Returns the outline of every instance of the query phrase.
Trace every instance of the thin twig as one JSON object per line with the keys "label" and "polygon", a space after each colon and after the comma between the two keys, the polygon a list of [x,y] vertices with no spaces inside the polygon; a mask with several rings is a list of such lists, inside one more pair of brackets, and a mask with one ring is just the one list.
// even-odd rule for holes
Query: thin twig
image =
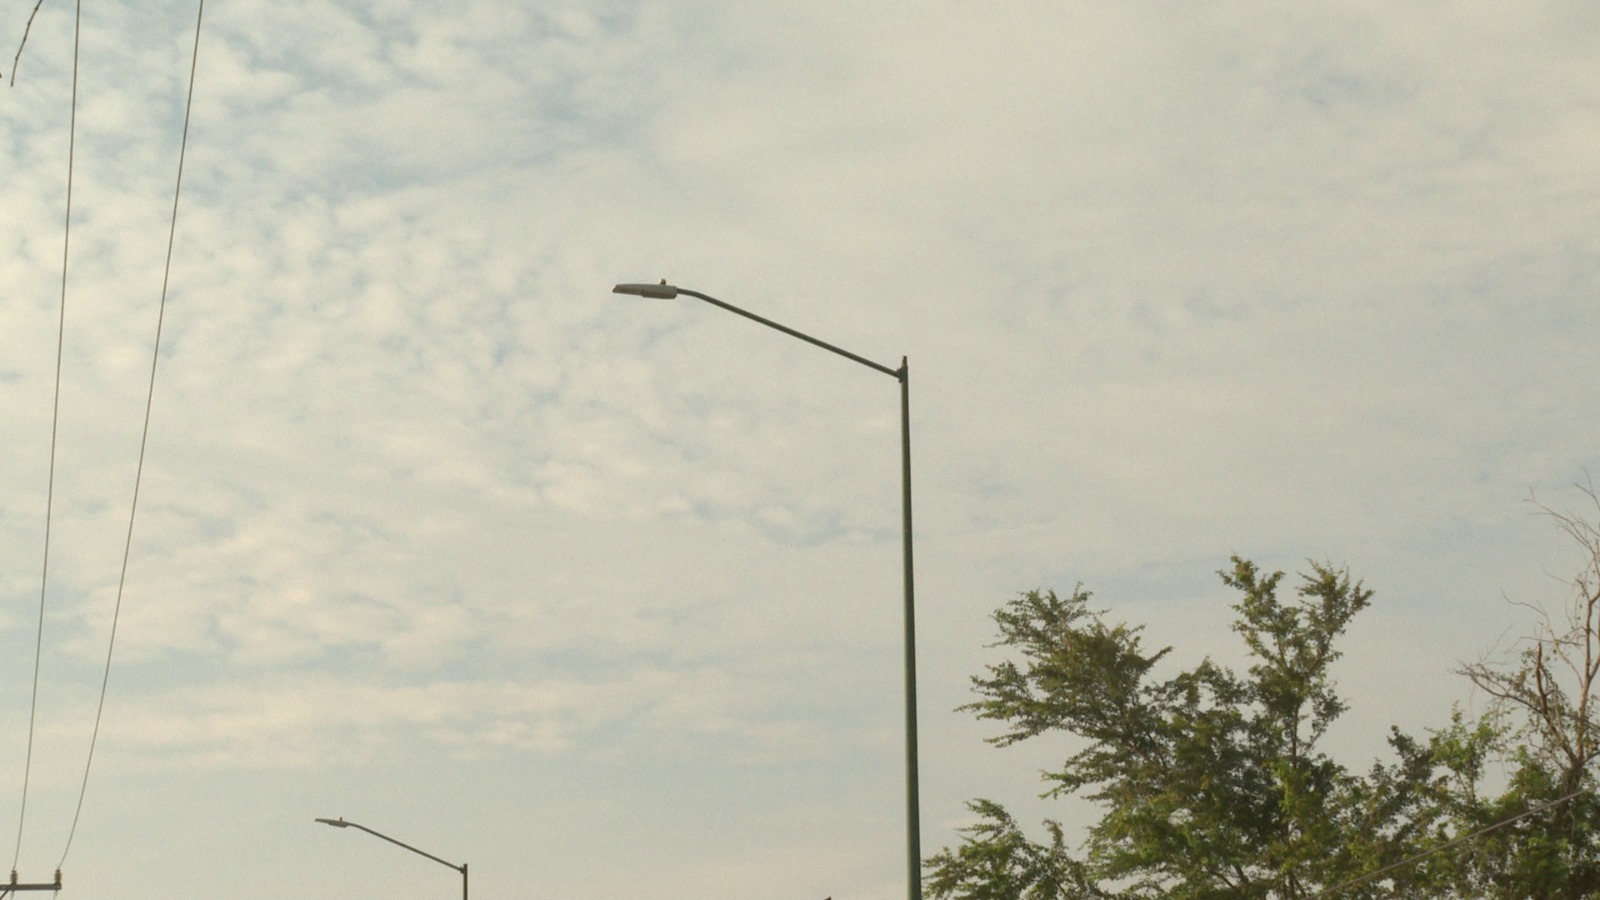
{"label": "thin twig", "polygon": [[36,4],[28,17],[23,35],[13,61],[13,70],[10,77],[10,86],[14,86],[17,70],[22,53],[27,41],[34,20],[44,0],[37,0]]}

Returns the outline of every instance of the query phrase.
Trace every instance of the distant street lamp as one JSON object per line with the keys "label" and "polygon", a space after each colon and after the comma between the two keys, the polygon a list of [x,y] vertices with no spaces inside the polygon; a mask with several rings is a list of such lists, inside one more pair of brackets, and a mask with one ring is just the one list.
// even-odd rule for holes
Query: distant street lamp
{"label": "distant street lamp", "polygon": [[798,331],[699,292],[667,284],[663,281],[658,284],[617,284],[612,292],[648,298],[671,299],[681,295],[691,296],[849,359],[897,379],[901,389],[902,507],[904,665],[904,692],[908,889],[908,900],[921,900],[920,818],[918,776],[914,597],[909,409],[909,367],[904,356],[898,369],[890,368]]}
{"label": "distant street lamp", "polygon": [[340,828],[353,827],[432,860],[459,872],[462,877],[462,900],[468,900],[468,866],[465,862],[459,866],[354,822],[348,822],[342,819],[315,818],[317,822]]}

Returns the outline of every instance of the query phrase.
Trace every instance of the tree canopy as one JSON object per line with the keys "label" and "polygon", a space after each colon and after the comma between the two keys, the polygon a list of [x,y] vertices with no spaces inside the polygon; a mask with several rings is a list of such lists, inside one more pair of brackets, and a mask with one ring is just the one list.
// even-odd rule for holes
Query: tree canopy
{"label": "tree canopy", "polygon": [[[1049,590],[1029,591],[1003,605],[993,617],[1008,657],[972,679],[978,699],[962,708],[1001,725],[997,746],[1067,734],[1072,749],[1059,767],[1044,773],[1046,798],[1072,796],[1094,802],[1101,815],[1079,846],[1070,846],[1060,823],[1046,820],[1042,841],[1028,836],[1002,804],[981,798],[969,804],[978,822],[963,831],[961,842],[927,860],[926,890],[936,900],[1292,900],[1406,898],[1574,898],[1600,895],[1600,809],[1591,793],[1590,763],[1600,754],[1594,707],[1600,670],[1600,530],[1569,516],[1563,525],[1592,549],[1592,565],[1575,582],[1577,598],[1566,616],[1548,620],[1518,659],[1465,667],[1463,673],[1498,701],[1479,719],[1456,710],[1450,725],[1421,739],[1390,729],[1391,758],[1357,772],[1324,753],[1320,740],[1346,707],[1330,676],[1341,636],[1373,595],[1343,569],[1316,563],[1293,584],[1237,556],[1219,575],[1236,594],[1233,628],[1248,649],[1249,668],[1239,673],[1209,660],[1166,675],[1168,648],[1146,649],[1139,627],[1111,621],[1081,586],[1065,597]],[[1485,789],[1485,769],[1493,759],[1511,763],[1511,779],[1498,792]]]}

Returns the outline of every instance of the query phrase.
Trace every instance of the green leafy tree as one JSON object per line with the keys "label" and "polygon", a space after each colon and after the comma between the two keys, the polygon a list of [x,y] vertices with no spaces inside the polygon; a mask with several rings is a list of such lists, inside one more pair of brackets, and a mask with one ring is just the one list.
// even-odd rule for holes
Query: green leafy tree
{"label": "green leafy tree", "polygon": [[[1439,837],[1440,795],[1447,793],[1434,748],[1395,732],[1390,737],[1399,761],[1357,777],[1321,751],[1318,743],[1346,706],[1334,691],[1329,669],[1339,655],[1335,643],[1372,595],[1341,570],[1315,564],[1287,602],[1279,596],[1284,573],[1264,574],[1252,563],[1236,557],[1221,578],[1239,594],[1234,627],[1249,650],[1251,665],[1242,676],[1209,660],[1164,680],[1155,671],[1170,649],[1145,651],[1138,628],[1108,622],[1081,588],[1065,598],[1047,590],[1026,593],[995,612],[999,643],[1017,655],[972,680],[980,699],[964,708],[1006,727],[992,742],[1003,746],[1049,734],[1072,734],[1082,746],[1046,777],[1048,797],[1078,796],[1096,803],[1103,815],[1090,829],[1079,857],[1064,846],[1061,825],[1047,821],[1048,841],[1030,841],[1000,804],[982,799],[970,805],[980,821],[964,831],[962,843],[929,859],[927,889],[941,900],[1111,900],[1305,900],[1360,873],[1399,859]],[[1392,877],[1340,892],[1344,899],[1440,896],[1436,870],[1410,868]]]}
{"label": "green leafy tree", "polygon": [[1145,651],[1138,628],[1108,622],[1081,588],[1068,597],[1031,591],[995,612],[999,642],[1015,656],[972,680],[981,699],[965,708],[1006,727],[992,742],[1004,745],[1048,735],[1070,735],[1079,749],[1046,777],[1048,797],[1074,796],[1098,803],[1101,816],[1075,854],[1066,846],[1061,825],[1047,821],[1048,841],[1032,842],[1001,805],[983,799],[970,804],[980,821],[964,831],[962,843],[929,859],[928,891],[938,900],[1213,900],[1379,900],[1572,900],[1600,897],[1600,805],[1594,767],[1600,756],[1600,499],[1592,484],[1583,487],[1594,509],[1587,517],[1540,507],[1585,554],[1564,609],[1534,607],[1538,626],[1509,659],[1468,664],[1460,671],[1492,701],[1486,714],[1474,720],[1457,709],[1449,725],[1420,741],[1392,728],[1393,760],[1354,774],[1318,749],[1327,728],[1346,708],[1328,676],[1338,640],[1371,593],[1341,570],[1314,564],[1288,602],[1279,599],[1284,573],[1267,574],[1238,557],[1221,578],[1239,594],[1234,625],[1249,652],[1250,666],[1242,675],[1209,661],[1162,680],[1154,674],[1169,650]]}

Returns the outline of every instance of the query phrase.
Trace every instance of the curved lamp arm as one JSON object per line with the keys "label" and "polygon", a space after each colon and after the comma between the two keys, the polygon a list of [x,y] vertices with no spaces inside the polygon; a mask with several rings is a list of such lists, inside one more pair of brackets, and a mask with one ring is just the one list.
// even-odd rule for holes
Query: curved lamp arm
{"label": "curved lamp arm", "polygon": [[681,295],[691,296],[837,354],[901,380],[905,380],[906,370],[904,366],[898,370],[883,365],[799,331],[700,292],[664,283],[657,284],[633,283],[616,284],[613,293],[660,299],[671,299]]}
{"label": "curved lamp arm", "polygon": [[467,900],[468,882],[468,868],[467,864],[456,865],[410,845],[357,823],[344,821],[342,817],[337,819],[321,818],[315,818],[317,822],[340,828],[352,827],[389,842],[448,867],[460,873],[463,878],[463,900]]}

